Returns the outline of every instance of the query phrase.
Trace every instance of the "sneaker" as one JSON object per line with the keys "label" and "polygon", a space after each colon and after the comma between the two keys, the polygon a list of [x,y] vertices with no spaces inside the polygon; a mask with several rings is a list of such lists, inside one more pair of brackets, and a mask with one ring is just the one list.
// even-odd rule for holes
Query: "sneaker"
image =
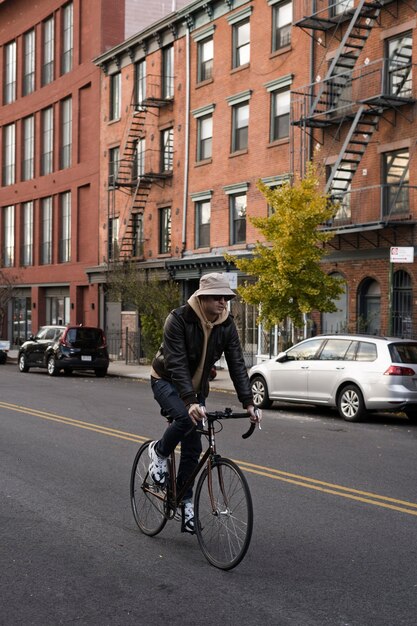
{"label": "sneaker", "polygon": [[155,449],[156,441],[155,441],[150,444],[148,448],[148,452],[150,460],[149,468],[148,470],[151,478],[155,484],[160,485],[164,484],[168,475],[168,463],[166,458],[159,456]]}
{"label": "sneaker", "polygon": [[192,501],[185,501],[182,507],[182,529],[181,527],[182,532],[186,532],[194,535],[195,530],[194,517],[194,509]]}

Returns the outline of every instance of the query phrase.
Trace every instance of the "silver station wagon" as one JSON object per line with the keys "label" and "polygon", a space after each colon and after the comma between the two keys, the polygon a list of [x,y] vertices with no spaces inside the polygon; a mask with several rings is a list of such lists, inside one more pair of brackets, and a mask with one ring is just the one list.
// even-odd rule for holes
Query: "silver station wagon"
{"label": "silver station wagon", "polygon": [[261,408],[269,408],[274,401],[303,403],[320,406],[337,407],[341,417],[348,421],[359,421],[369,411],[403,411],[412,422],[417,423],[417,341],[406,339],[380,337],[364,335],[321,335],[302,341],[276,357],[252,367],[249,373],[255,405]]}

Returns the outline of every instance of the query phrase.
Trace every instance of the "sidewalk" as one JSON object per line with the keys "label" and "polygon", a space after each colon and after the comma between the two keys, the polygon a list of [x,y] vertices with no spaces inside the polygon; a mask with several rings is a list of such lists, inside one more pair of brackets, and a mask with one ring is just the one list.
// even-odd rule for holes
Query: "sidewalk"
{"label": "sidewalk", "polygon": [[[107,375],[131,378],[149,381],[150,379],[150,365],[128,365],[121,361],[111,361],[109,367]],[[234,391],[234,387],[229,375],[228,370],[222,369],[217,370],[217,378],[210,383],[210,389],[213,391]],[[7,363],[17,363],[18,350],[10,350],[8,353]]]}

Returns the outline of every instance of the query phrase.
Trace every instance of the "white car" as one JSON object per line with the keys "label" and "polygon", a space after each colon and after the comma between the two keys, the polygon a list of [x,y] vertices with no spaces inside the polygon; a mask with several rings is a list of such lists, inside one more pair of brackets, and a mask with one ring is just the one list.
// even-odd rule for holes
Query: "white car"
{"label": "white car", "polygon": [[404,411],[410,420],[417,423],[417,341],[406,339],[377,337],[365,335],[321,335],[302,341],[276,357],[252,367],[249,373],[255,405],[260,408],[269,408],[273,401],[304,403],[313,405],[336,407],[343,418],[348,421],[358,421],[369,411],[381,410],[388,411]]}

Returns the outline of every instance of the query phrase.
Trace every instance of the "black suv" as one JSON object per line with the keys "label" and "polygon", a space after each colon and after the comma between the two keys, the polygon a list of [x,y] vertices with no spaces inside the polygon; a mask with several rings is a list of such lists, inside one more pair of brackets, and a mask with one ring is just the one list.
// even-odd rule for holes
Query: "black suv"
{"label": "black suv", "polygon": [[49,375],[54,376],[63,370],[65,374],[70,374],[75,370],[92,370],[99,377],[104,377],[108,371],[109,359],[105,336],[101,328],[94,327],[81,326],[42,326],[34,337],[33,336],[20,347],[18,357],[18,367],[21,372],[28,372],[31,367],[37,367],[46,368]]}

